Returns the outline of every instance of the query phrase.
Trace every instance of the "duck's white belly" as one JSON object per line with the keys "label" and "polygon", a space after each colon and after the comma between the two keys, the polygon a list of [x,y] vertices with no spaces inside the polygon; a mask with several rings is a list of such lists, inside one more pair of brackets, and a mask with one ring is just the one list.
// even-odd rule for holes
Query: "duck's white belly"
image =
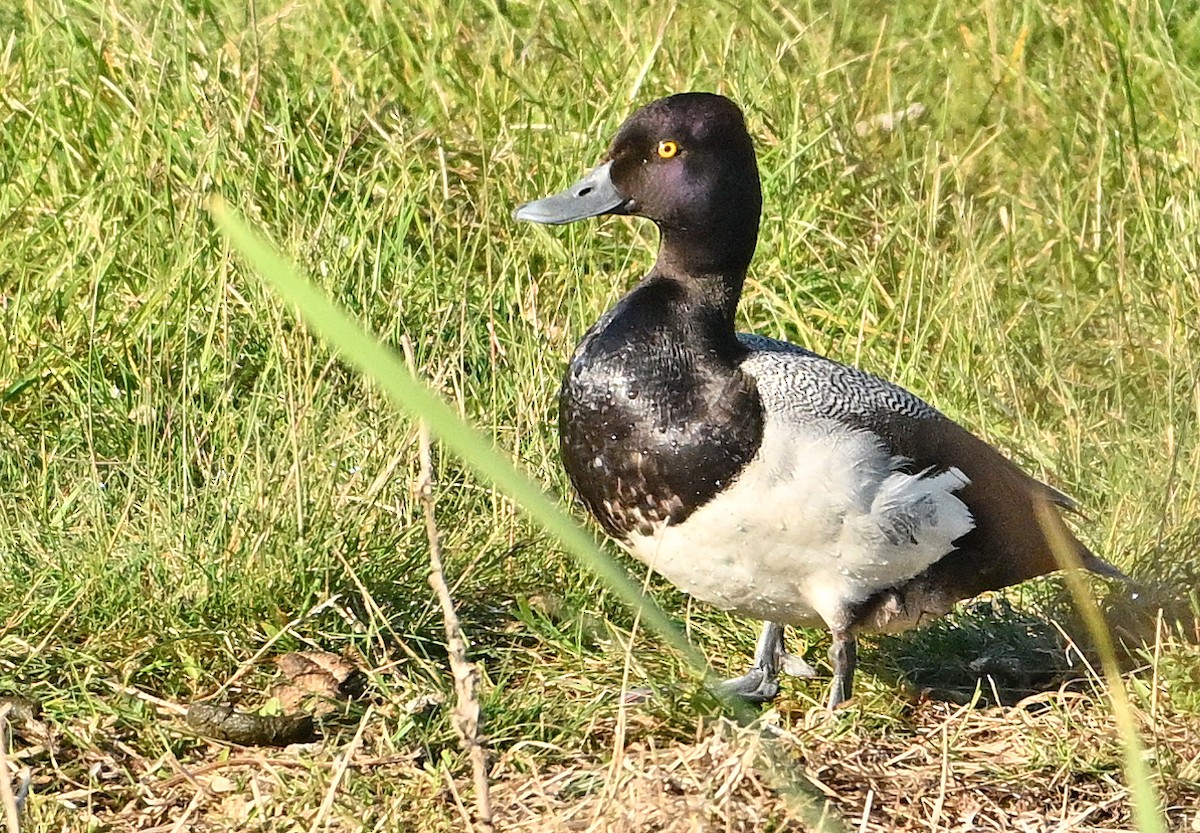
{"label": "duck's white belly", "polygon": [[969,482],[958,469],[928,475],[899,472],[904,459],[891,456],[871,433],[850,429],[835,420],[794,421],[769,415],[758,454],[730,487],[675,526],[662,526],[649,535],[633,535],[626,544],[631,553],[687,593],[716,606],[756,618],[792,624],[811,624],[821,620],[834,629],[848,626],[852,606],[880,590],[893,587],[918,574],[953,549],[952,542],[974,526],[968,508],[952,493]]}

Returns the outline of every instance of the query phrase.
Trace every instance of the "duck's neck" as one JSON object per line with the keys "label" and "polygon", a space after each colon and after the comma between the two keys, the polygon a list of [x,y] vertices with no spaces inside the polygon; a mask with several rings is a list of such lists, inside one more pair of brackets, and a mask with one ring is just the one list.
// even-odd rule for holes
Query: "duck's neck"
{"label": "duck's neck", "polygon": [[721,327],[731,336],[735,333],[734,320],[746,273],[755,247],[757,232],[757,217],[751,229],[710,228],[696,231],[661,226],[661,243],[653,274],[679,282],[686,290],[686,303],[717,317]]}

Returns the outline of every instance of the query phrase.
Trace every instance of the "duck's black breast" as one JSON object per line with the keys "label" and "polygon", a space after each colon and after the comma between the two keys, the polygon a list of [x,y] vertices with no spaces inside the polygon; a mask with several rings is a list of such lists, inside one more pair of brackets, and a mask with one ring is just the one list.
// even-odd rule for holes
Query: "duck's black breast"
{"label": "duck's black breast", "polygon": [[746,352],[719,313],[688,301],[688,288],[672,279],[650,276],[589,329],[573,356],[560,392],[560,440],[563,459],[571,481],[586,505],[608,533],[622,540],[635,531],[648,535],[659,523],[679,524],[730,484],[758,450],[763,432],[763,408],[753,380],[738,367]]}

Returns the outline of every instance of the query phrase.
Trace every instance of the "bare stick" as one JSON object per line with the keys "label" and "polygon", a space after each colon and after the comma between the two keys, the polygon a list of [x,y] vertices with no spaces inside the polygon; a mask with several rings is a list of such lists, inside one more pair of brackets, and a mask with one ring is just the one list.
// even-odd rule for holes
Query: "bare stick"
{"label": "bare stick", "polygon": [[0,804],[3,808],[8,833],[20,833],[20,821],[19,810],[13,790],[8,762],[8,714],[11,708],[10,704],[0,705]]}
{"label": "bare stick", "polygon": [[[451,595],[444,576],[439,538],[434,511],[431,440],[427,424],[422,420],[419,425],[419,447],[420,469],[415,489],[423,507],[430,552],[430,570],[429,581],[441,604],[446,635],[448,656],[455,684],[456,702],[452,722],[471,763],[473,773],[477,828],[488,833],[495,830],[492,813],[485,741],[481,734],[481,709],[478,697],[479,675],[475,666],[467,660],[466,643]],[[403,336],[401,342],[408,365],[416,372],[415,358],[410,338]]]}
{"label": "bare stick", "polygon": [[289,621],[282,629],[272,636],[246,661],[211,695],[204,699],[211,699],[219,696],[229,689],[234,683],[251,670],[260,658],[267,653],[274,644],[285,636],[296,626],[308,618],[336,605],[340,599],[340,594],[336,594],[313,607],[305,613]]}
{"label": "bare stick", "polygon": [[168,711],[180,716],[186,716],[187,708],[178,704],[155,696],[134,687],[121,685],[108,681],[104,681],[112,690],[150,703],[163,710]]}
{"label": "bare stick", "polygon": [[329,787],[310,828],[310,833],[315,833],[323,828],[333,805],[338,788],[348,768],[362,741],[365,728],[372,714],[373,706],[368,706],[360,721],[354,737],[334,765]]}

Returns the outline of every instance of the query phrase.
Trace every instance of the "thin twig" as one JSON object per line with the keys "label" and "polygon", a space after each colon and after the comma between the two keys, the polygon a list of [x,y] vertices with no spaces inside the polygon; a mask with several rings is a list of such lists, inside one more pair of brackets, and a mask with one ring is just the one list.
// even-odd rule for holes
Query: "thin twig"
{"label": "thin twig", "polygon": [[111,681],[105,680],[105,684],[116,692],[148,702],[160,709],[171,712],[180,716],[186,716],[188,707],[154,696],[135,687],[121,685]]}
{"label": "thin twig", "polygon": [[8,833],[20,833],[20,812],[13,792],[10,771],[8,761],[8,740],[9,736],[8,715],[12,704],[5,704],[0,707],[0,804],[4,809],[5,820]]}
{"label": "thin twig", "polygon": [[[481,733],[481,709],[478,697],[479,675],[475,666],[467,660],[466,643],[451,595],[446,582],[442,563],[439,537],[434,511],[431,439],[427,424],[422,420],[419,426],[419,447],[420,469],[415,489],[423,507],[430,552],[430,568],[429,582],[437,595],[442,608],[449,661],[454,679],[457,700],[453,715],[453,723],[471,763],[473,775],[477,828],[488,833],[495,830],[491,806],[486,745]],[[401,341],[406,360],[415,373],[416,367],[411,340],[405,335]]]}
{"label": "thin twig", "polygon": [[183,813],[172,826],[169,833],[181,833],[185,828],[191,816],[199,806],[205,797],[205,790],[197,790]]}
{"label": "thin twig", "polygon": [[870,813],[873,805],[874,795],[874,788],[868,788],[865,798],[862,814],[860,820],[859,833],[867,833],[870,820]]}
{"label": "thin twig", "polygon": [[261,657],[265,655],[276,642],[286,636],[297,625],[329,608],[336,606],[340,599],[340,594],[335,594],[329,598],[315,605],[306,612],[288,622],[284,627],[272,636],[247,660],[214,692],[204,699],[208,700],[219,697],[229,690],[231,686],[252,669]]}
{"label": "thin twig", "polygon": [[373,706],[368,706],[360,721],[355,735],[335,764],[328,789],[310,829],[310,833],[315,833],[323,827],[332,807],[337,791],[353,757],[361,744],[365,728],[373,712]]}

